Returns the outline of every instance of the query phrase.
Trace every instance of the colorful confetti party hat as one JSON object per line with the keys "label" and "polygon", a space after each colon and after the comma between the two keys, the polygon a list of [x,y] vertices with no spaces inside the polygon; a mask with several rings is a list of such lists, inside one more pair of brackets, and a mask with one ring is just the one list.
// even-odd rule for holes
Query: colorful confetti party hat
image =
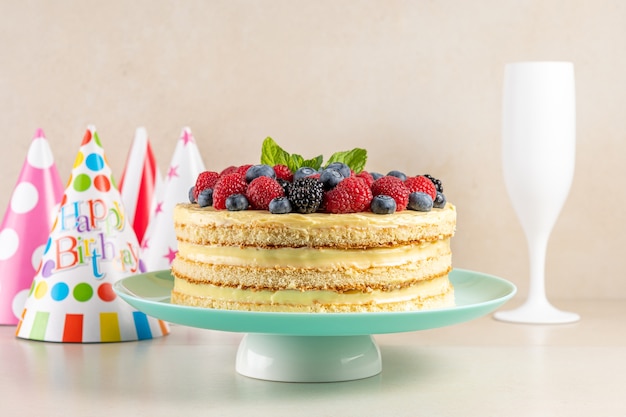
{"label": "colorful confetti party hat", "polygon": [[189,202],[189,189],[195,184],[197,176],[204,171],[205,167],[190,129],[186,127],[182,132],[177,144],[163,184],[157,195],[158,200],[156,208],[142,242],[142,259],[145,264],[146,271],[155,271],[169,269],[177,251],[177,243],[172,219],[174,206],[179,202]]}
{"label": "colorful confetti party hat", "polygon": [[128,219],[136,234],[139,242],[142,241],[152,214],[156,208],[156,191],[162,180],[146,129],[140,126],[136,131],[134,139],[126,161],[125,167],[119,182],[119,188]]}
{"label": "colorful confetti party hat", "polygon": [[169,333],[167,324],[135,310],[116,296],[112,288],[114,282],[127,276],[140,272],[139,247],[135,233],[129,225],[121,198],[115,184],[100,141],[94,128],[90,128],[85,134],[44,251],[39,269],[34,279],[17,328],[17,336],[26,339],[56,342],[115,342],[154,338]]}
{"label": "colorful confetti party hat", "polygon": [[0,325],[16,325],[28,295],[28,291],[38,268],[48,235],[52,227],[55,212],[63,194],[63,187],[47,140],[43,131],[38,129],[32,141],[25,161],[10,200],[10,204],[4,216],[0,230]]}

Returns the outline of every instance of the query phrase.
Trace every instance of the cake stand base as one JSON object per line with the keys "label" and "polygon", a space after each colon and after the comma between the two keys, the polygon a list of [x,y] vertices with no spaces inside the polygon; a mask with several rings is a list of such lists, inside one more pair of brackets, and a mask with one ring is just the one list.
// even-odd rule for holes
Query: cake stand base
{"label": "cake stand base", "polygon": [[382,362],[379,348],[370,335],[354,336],[299,336],[250,333],[245,335],[239,346],[236,361],[236,371],[240,374],[248,377],[265,380],[287,382],[331,382],[346,381],[366,378],[379,374],[382,369]]}

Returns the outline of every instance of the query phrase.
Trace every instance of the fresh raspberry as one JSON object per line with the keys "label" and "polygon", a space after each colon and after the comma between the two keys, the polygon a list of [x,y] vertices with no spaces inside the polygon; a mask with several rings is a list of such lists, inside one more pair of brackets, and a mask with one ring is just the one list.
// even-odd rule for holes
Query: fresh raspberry
{"label": "fresh raspberry", "polygon": [[284,196],[284,191],[282,186],[275,180],[264,176],[253,179],[248,186],[246,194],[249,202],[252,208],[258,210],[269,210],[269,204],[272,199]]}
{"label": "fresh raspberry", "polygon": [[387,195],[393,198],[396,202],[396,211],[401,211],[407,208],[410,193],[408,188],[400,178],[393,176],[384,176],[375,181],[372,185],[371,189],[373,196],[380,195]]}
{"label": "fresh raspberry", "polygon": [[280,164],[278,165],[273,166],[273,168],[276,174],[276,178],[285,180],[291,182],[293,181],[293,174],[289,168],[285,165]]}
{"label": "fresh raspberry", "polygon": [[404,183],[408,188],[410,193],[415,192],[423,192],[430,195],[433,200],[437,197],[437,190],[435,185],[430,179],[425,176],[421,176],[408,177]]}
{"label": "fresh raspberry", "polygon": [[355,176],[344,179],[336,187],[325,194],[324,199],[324,207],[327,212],[338,214],[343,213],[349,213],[360,212],[368,210],[373,196],[369,186],[364,179]]}
{"label": "fresh raspberry", "polygon": [[360,173],[356,175],[357,177],[362,178],[370,188],[374,181],[374,179],[373,177],[369,172],[365,171],[361,171]]}
{"label": "fresh raspberry", "polygon": [[219,178],[219,173],[211,171],[204,171],[198,175],[195,185],[194,190],[194,199],[197,201],[200,193],[204,190],[210,188],[214,188],[215,184]]}
{"label": "fresh raspberry", "polygon": [[232,173],[221,176],[220,177],[215,185],[213,195],[213,205],[215,209],[221,210],[226,209],[226,200],[230,195],[237,194],[246,194],[247,184],[245,176],[236,172],[232,172]]}
{"label": "fresh raspberry", "polygon": [[249,168],[253,166],[252,164],[244,164],[246,165],[242,165],[236,168],[235,172],[237,172],[245,176],[246,173]]}
{"label": "fresh raspberry", "polygon": [[219,173],[221,177],[222,176],[232,173],[236,171],[238,167],[234,166],[230,166],[226,168]]}

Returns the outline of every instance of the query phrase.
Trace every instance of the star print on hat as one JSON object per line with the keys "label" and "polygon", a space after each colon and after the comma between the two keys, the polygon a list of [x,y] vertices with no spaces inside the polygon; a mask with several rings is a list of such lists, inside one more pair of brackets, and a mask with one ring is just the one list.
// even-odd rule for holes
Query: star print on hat
{"label": "star print on hat", "polygon": [[179,203],[189,201],[189,190],[195,183],[198,175],[205,170],[205,166],[200,155],[196,142],[189,128],[185,127],[182,132],[177,144],[161,189],[157,191],[157,206],[142,242],[142,259],[145,264],[146,271],[156,271],[169,269],[177,251],[177,244],[172,217],[174,206]]}
{"label": "star print on hat", "polygon": [[29,288],[38,268],[46,241],[54,219],[54,215],[63,194],[63,188],[50,147],[43,130],[39,129],[34,136],[8,207],[0,227],[0,325],[16,325],[27,297]]}
{"label": "star print on hat", "polygon": [[169,329],[165,323],[135,310],[116,296],[111,285],[120,279],[140,272],[139,247],[136,236],[128,221],[121,198],[115,184],[100,141],[94,128],[90,128],[85,134],[44,251],[39,269],[34,279],[17,328],[17,336],[26,339],[59,342],[115,342],[154,338],[168,333]]}

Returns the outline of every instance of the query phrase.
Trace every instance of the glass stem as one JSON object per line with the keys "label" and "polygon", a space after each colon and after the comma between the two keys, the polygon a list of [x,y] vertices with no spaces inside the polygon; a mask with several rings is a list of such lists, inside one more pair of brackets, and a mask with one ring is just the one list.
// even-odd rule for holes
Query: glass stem
{"label": "glass stem", "polygon": [[528,246],[530,261],[530,279],[528,299],[529,302],[534,303],[548,304],[545,287],[545,267],[547,246],[549,234],[545,233],[541,233],[532,237],[528,237]]}

